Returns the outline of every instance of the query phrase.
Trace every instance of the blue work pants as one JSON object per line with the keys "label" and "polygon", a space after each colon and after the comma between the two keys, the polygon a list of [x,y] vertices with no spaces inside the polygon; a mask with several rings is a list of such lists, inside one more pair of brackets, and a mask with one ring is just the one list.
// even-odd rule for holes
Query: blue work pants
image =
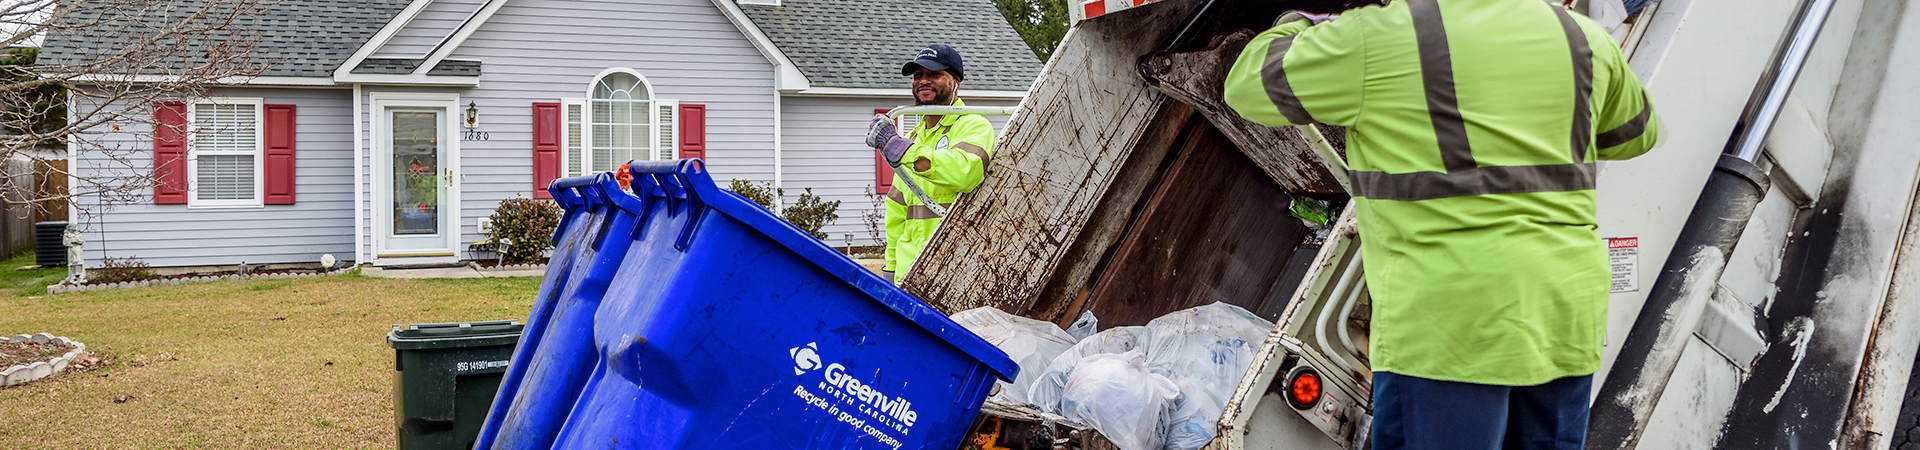
{"label": "blue work pants", "polygon": [[1373,382],[1374,416],[1372,424],[1373,450],[1582,450],[1587,426],[1592,376],[1564,377],[1536,386],[1501,386],[1436,380],[1376,371]]}

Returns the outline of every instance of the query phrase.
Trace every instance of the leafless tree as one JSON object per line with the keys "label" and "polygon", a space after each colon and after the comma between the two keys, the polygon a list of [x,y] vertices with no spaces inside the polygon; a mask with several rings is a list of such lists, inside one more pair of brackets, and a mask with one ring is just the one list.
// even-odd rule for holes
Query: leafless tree
{"label": "leafless tree", "polygon": [[[50,192],[5,192],[9,199],[25,198],[44,208],[50,205],[68,206],[71,198],[85,198],[89,201],[71,203],[76,217],[100,215],[117,204],[151,202],[155,180],[154,133],[163,126],[154,120],[157,102],[189,102],[204,97],[209,86],[243,83],[261,73],[274,62],[257,57],[253,51],[261,40],[255,24],[271,4],[250,0],[0,0],[0,39],[11,48],[45,38],[46,46],[34,57],[31,49],[12,48],[14,59],[37,59],[33,63],[0,68],[6,77],[0,85],[0,124],[9,132],[0,138],[0,160],[32,159],[59,176],[71,177],[71,190]],[[70,151],[76,155],[70,168],[57,163]],[[23,186],[7,186],[8,190],[18,191]]]}

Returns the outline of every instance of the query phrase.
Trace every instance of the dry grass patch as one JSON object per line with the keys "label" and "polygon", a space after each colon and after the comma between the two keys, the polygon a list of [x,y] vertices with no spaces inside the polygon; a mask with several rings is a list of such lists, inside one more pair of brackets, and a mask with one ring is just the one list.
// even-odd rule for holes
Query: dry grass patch
{"label": "dry grass patch", "polygon": [[0,448],[393,448],[395,444],[391,390],[394,356],[384,337],[392,324],[524,319],[538,287],[539,278],[502,278],[409,280],[337,276],[296,279],[223,282],[27,297],[0,297],[0,334],[48,332],[87,343],[89,350],[106,358],[104,366],[81,374],[63,374],[20,386],[0,388],[0,404],[11,419],[0,430]]}

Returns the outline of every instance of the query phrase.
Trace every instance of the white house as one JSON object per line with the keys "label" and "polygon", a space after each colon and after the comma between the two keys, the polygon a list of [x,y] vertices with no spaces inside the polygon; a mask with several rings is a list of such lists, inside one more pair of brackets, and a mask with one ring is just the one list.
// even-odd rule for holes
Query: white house
{"label": "white house", "polygon": [[[183,125],[186,136],[147,133],[141,123],[106,132],[130,147],[153,148],[159,180],[150,201],[101,207],[99,197],[77,196],[72,220],[86,229],[86,265],[97,268],[102,257],[137,257],[156,267],[311,262],[328,253],[341,259],[382,265],[445,262],[482,257],[466,249],[481,239],[480,224],[505,197],[546,195],[541,188],[555,177],[609,170],[630,159],[704,158],[715,178],[771,181],[793,198],[805,188],[841,204],[840,219],[826,229],[835,245],[851,232],[859,245],[874,243],[859,216],[872,206],[863,193],[883,178],[862,138],[873,112],[912,102],[898,68],[921,46],[938,41],[962,51],[968,71],[960,96],[973,105],[1013,105],[1023,98],[1042,65],[987,0],[337,0],[278,0],[243,25],[263,35],[256,52],[274,64],[264,74],[243,83],[211,89],[209,97],[155,105],[156,123]],[[114,32],[49,35],[40,58],[51,63],[76,63],[115,45]],[[100,152],[74,144],[68,153],[75,177],[128,175],[102,162]]]}

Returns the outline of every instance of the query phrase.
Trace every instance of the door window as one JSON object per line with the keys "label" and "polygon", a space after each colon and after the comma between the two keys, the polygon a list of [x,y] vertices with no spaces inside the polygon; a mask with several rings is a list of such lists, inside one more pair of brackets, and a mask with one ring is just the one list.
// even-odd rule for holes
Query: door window
{"label": "door window", "polygon": [[439,233],[441,189],[445,183],[439,159],[442,138],[439,111],[395,109],[392,113],[391,126],[392,171],[391,175],[393,235],[430,235]]}

